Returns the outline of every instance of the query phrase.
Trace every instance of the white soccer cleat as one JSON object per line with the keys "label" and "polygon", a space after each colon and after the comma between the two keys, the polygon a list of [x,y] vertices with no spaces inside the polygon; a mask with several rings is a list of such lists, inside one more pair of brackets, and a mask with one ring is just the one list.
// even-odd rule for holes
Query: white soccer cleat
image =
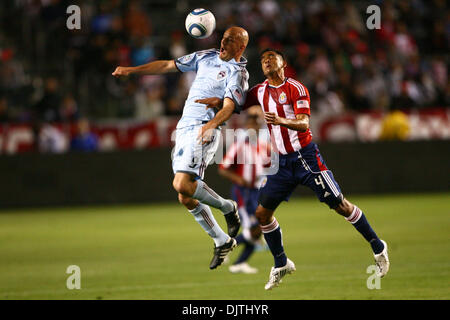
{"label": "white soccer cleat", "polygon": [[381,278],[385,276],[387,273],[389,269],[390,264],[387,251],[388,247],[385,241],[381,240],[381,241],[384,245],[384,248],[382,252],[378,254],[374,254],[375,261],[377,268],[376,273],[377,271],[377,276]]}
{"label": "white soccer cleat", "polygon": [[248,263],[244,262],[242,263],[229,266],[229,271],[232,273],[239,273],[250,274],[254,274],[258,272],[258,269],[255,268],[250,266]]}
{"label": "white soccer cleat", "polygon": [[270,290],[275,287],[276,287],[282,282],[282,278],[287,274],[291,274],[292,273],[296,270],[295,265],[290,259],[287,259],[287,262],[285,266],[277,268],[273,267],[272,268],[270,274],[269,280],[266,284],[265,286],[265,290]]}

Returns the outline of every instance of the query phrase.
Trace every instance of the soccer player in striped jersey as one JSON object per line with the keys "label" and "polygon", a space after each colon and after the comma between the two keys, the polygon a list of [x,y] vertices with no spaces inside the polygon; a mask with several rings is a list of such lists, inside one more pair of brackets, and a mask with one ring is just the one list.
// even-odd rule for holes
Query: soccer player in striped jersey
{"label": "soccer player in striped jersey", "polygon": [[265,167],[270,167],[270,142],[259,135],[260,123],[262,117],[259,108],[255,106],[252,111],[248,110],[246,121],[246,130],[238,131],[235,142],[229,147],[223,161],[219,166],[219,174],[232,182],[232,198],[238,205],[238,209],[241,221],[242,231],[236,238],[237,244],[242,244],[244,247],[236,261],[229,267],[229,271],[233,273],[240,273],[253,274],[259,271],[255,268],[250,266],[247,262],[255,250],[262,233],[257,219],[255,213],[258,203],[258,190],[261,183],[265,177]]}
{"label": "soccer player in striped jersey", "polygon": [[[386,242],[380,239],[371,227],[364,214],[356,205],[345,199],[331,172],[327,167],[316,144],[312,141],[312,135],[309,127],[310,111],[310,98],[307,88],[299,82],[284,75],[284,70],[286,63],[284,56],[281,52],[273,49],[265,49],[261,55],[261,62],[263,73],[267,79],[249,90],[243,109],[256,105],[260,105],[264,112],[264,116],[271,135],[272,147],[279,151],[279,169],[277,173],[269,176],[265,185],[261,187],[256,214],[266,241],[274,258],[274,266],[271,270],[268,281],[265,286],[266,291],[278,286],[284,276],[295,271],[295,265],[286,255],[283,244],[281,229],[278,222],[274,216],[274,211],[282,201],[287,201],[297,185],[301,184],[308,187],[314,191],[321,202],[325,203],[339,214],[345,217],[370,244],[373,252],[377,268],[377,276],[382,277],[388,272],[389,264]],[[220,106],[220,102],[216,99],[205,99],[209,107]]]}

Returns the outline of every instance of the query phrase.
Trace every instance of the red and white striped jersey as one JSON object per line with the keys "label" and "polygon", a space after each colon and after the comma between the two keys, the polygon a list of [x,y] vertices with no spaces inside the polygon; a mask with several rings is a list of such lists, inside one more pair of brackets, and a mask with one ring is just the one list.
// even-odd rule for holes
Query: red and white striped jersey
{"label": "red and white striped jersey", "polygon": [[259,188],[261,180],[264,176],[264,167],[270,167],[271,156],[270,153],[270,144],[258,141],[257,145],[253,145],[246,139],[237,139],[228,149],[222,163],[218,167],[222,169],[232,170],[236,174],[243,178],[246,181],[254,188]]}
{"label": "red and white striped jersey", "polygon": [[[268,80],[253,87],[247,93],[247,98],[243,110],[254,105],[260,105],[264,112],[272,112],[283,118],[292,119],[296,119],[296,114],[305,114],[310,115],[310,97],[307,88],[297,81],[287,77],[282,84],[276,87],[269,85]],[[301,132],[289,129],[283,126],[277,125],[272,125],[268,124],[273,148],[281,154],[286,154],[295,152],[308,145],[312,139],[312,134],[309,129],[305,132]]]}

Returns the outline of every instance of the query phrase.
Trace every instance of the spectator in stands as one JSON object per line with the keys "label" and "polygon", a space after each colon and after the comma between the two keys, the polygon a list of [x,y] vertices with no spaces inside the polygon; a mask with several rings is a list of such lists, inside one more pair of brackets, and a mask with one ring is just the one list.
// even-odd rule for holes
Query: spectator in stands
{"label": "spectator in stands", "polygon": [[396,111],[389,112],[384,118],[382,123],[382,127],[380,136],[380,140],[406,140],[409,135],[410,127],[408,117],[406,114],[399,110],[394,110]]}
{"label": "spectator in stands", "polygon": [[35,106],[35,110],[38,120],[39,118],[41,121],[50,122],[60,121],[59,111],[61,104],[61,96],[59,90],[59,83],[57,77],[50,77],[46,79],[44,93],[42,97]]}
{"label": "spectator in stands", "polygon": [[70,145],[71,151],[80,151],[87,152],[94,151],[98,150],[98,139],[97,135],[91,132],[89,122],[87,118],[80,118],[77,123],[77,131],[76,135],[72,139]]}
{"label": "spectator in stands", "polygon": [[54,126],[48,123],[44,123],[38,126],[41,128],[39,129],[38,142],[38,148],[39,152],[44,153],[65,153],[68,149],[68,142],[66,137],[61,130]]}
{"label": "spectator in stands", "polygon": [[142,90],[135,95],[136,106],[136,110],[135,117],[140,120],[148,120],[153,119],[164,114],[164,104],[161,99],[162,93],[162,88],[150,88]]}
{"label": "spectator in stands", "polygon": [[0,94],[0,123],[4,123],[9,121],[10,119],[8,107],[8,102],[6,98],[7,97],[2,97]]}
{"label": "spectator in stands", "polygon": [[[209,9],[216,14],[218,34],[231,24],[242,25],[252,32],[252,40],[247,50],[249,63],[247,67],[255,83],[260,76],[258,52],[268,47],[283,49],[290,64],[285,73],[297,78],[310,88],[312,100],[337,101],[335,94],[344,102],[345,108],[333,108],[337,110],[389,109],[397,103],[408,108],[448,106],[448,56],[450,40],[449,15],[445,0],[381,1],[381,30],[368,30],[365,25],[367,6],[374,1],[345,1],[341,2],[321,0],[302,1],[248,0],[214,2]],[[185,53],[216,46],[219,42],[215,34],[206,39],[193,41],[178,22],[185,18],[187,7],[175,0],[157,3],[121,0],[93,2],[82,0],[82,28],[68,33],[65,27],[65,0],[49,1],[16,1],[14,5],[0,7],[0,91],[7,91],[6,97],[14,119],[27,120],[28,105],[35,103],[41,92],[39,79],[55,72],[59,74],[56,85],[72,93],[84,113],[90,116],[131,118],[141,115],[135,112],[133,95],[147,93],[146,83],[132,78],[132,85],[115,82],[104,77],[114,65],[134,65],[164,56],[179,57]],[[60,104],[59,88],[54,92],[55,80],[47,80],[46,93],[36,104],[39,117],[46,121],[58,120]],[[185,77],[175,74],[167,78],[163,97],[165,114],[180,115],[179,97]],[[151,25],[160,25],[161,20],[165,26],[154,33]],[[175,101],[168,97],[169,93],[177,94]],[[281,19],[287,23],[281,25],[273,22]]]}
{"label": "spectator in stands", "polygon": [[75,121],[78,117],[79,110],[78,109],[78,105],[74,98],[72,94],[66,94],[62,100],[62,103],[59,111],[61,120],[67,122],[71,122]]}

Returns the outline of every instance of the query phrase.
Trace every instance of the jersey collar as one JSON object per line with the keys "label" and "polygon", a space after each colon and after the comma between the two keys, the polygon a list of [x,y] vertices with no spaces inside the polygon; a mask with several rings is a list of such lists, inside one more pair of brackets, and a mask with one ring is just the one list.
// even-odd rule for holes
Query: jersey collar
{"label": "jersey collar", "polygon": [[246,66],[247,62],[247,59],[246,58],[242,56],[239,62],[237,62],[234,58],[228,61],[228,62],[242,66]]}
{"label": "jersey collar", "polygon": [[267,81],[267,85],[272,88],[279,88],[285,84],[287,82],[288,78],[289,77],[285,77],[284,81],[279,85],[277,86],[273,86],[269,84],[268,79]]}

